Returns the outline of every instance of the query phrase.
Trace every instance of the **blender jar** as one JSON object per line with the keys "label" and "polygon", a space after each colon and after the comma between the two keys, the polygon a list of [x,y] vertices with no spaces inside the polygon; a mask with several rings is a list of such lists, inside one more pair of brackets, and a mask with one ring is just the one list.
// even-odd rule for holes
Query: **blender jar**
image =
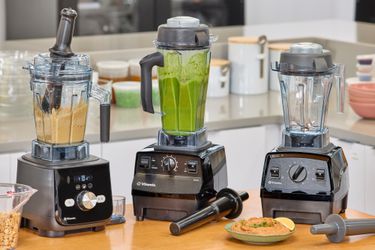
{"label": "blender jar", "polygon": [[342,112],[343,106],[344,93],[343,66],[338,64],[333,64],[330,51],[323,49],[321,45],[310,43],[298,43],[291,46],[290,50],[282,53],[280,58],[280,62],[273,65],[273,70],[278,71],[279,75],[280,86],[285,125],[284,136],[284,146],[313,147],[325,147],[328,143],[328,130],[325,126],[326,115],[328,109],[329,97],[333,83],[336,82],[338,93],[340,111]]}
{"label": "blender jar", "polygon": [[70,47],[74,31],[75,19],[77,15],[76,11],[67,7],[61,11],[61,17],[56,38],[56,42],[54,46],[49,49],[50,53],[44,53],[37,55],[34,59],[33,64],[28,65],[31,77],[30,86],[33,93],[33,106],[37,141],[33,141],[32,156],[38,158],[51,161],[56,160],[70,160],[83,159],[88,157],[88,143],[84,141],[88,107],[88,100],[90,96],[100,101],[100,142],[109,142],[110,110],[110,92],[91,83],[92,70],[90,67],[89,57],[85,55],[74,54]]}
{"label": "blender jar", "polygon": [[91,82],[90,83],[91,71],[88,56],[83,55],[75,56],[68,58],[51,58],[49,54],[40,54],[34,58],[34,63],[31,68],[31,87],[33,91],[33,101],[36,133],[38,141],[51,144],[70,144],[82,142],[84,139],[88,107],[88,101]]}
{"label": "blender jar", "polygon": [[22,208],[30,198],[37,190],[34,189],[26,185],[18,184],[12,184],[0,183],[0,249],[15,249],[17,245],[18,237],[18,232],[20,224],[21,218]]}
{"label": "blender jar", "polygon": [[162,117],[162,131],[168,135],[177,136],[189,136],[202,130],[204,126],[204,119],[211,54],[210,49],[211,42],[208,27],[200,23],[198,19],[190,17],[175,17],[167,20],[167,24],[159,26],[157,39],[155,43],[158,52],[152,54],[145,57],[140,61],[141,67],[141,93],[143,109],[148,112],[154,113],[152,101],[152,66],[158,65],[158,74],[160,101],[160,105]]}

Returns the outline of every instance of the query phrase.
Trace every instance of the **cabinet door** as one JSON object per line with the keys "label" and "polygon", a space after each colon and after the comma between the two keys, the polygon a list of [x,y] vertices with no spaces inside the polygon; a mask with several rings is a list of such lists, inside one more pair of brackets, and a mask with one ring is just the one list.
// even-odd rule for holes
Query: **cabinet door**
{"label": "cabinet door", "polygon": [[249,128],[215,131],[209,133],[209,140],[216,144],[224,145],[226,153],[228,174],[228,187],[239,190],[259,189],[261,180],[262,173],[265,154],[267,152],[265,139],[266,137],[266,129],[263,125],[262,127],[253,127]]}
{"label": "cabinet door", "polygon": [[366,160],[365,169],[366,182],[365,180],[366,185],[365,190],[365,205],[366,207],[365,212],[370,214],[375,215],[375,181],[374,183],[375,177],[375,148],[371,146],[365,146],[365,154]]}
{"label": "cabinet door", "polygon": [[349,208],[361,211],[365,211],[365,197],[366,187],[365,183],[366,179],[365,162],[365,146],[357,143],[349,142],[331,138],[331,142],[338,146],[342,147],[346,156],[348,162],[349,178],[349,189],[348,206]]}
{"label": "cabinet door", "polygon": [[1,161],[0,168],[0,182],[7,183],[11,182],[11,176],[10,159],[10,155],[8,154],[0,154],[0,163]]}
{"label": "cabinet door", "polygon": [[151,144],[155,143],[155,139],[143,139],[139,140],[134,140],[119,142],[115,142],[111,143],[103,144],[102,153],[104,159],[110,161],[110,165],[112,192],[113,195],[125,195],[127,203],[132,203],[131,190],[131,186],[134,173],[135,159],[137,151],[138,151]]}

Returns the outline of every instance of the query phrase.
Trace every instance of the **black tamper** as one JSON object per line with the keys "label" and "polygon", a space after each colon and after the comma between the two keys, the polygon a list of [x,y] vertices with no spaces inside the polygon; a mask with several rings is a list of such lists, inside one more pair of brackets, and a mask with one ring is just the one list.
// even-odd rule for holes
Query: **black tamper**
{"label": "black tamper", "polygon": [[310,231],[313,234],[325,234],[330,242],[338,243],[344,240],[345,236],[375,233],[375,219],[344,219],[340,216],[336,214],[330,214],[326,219],[324,224],[320,224],[311,226]]}
{"label": "black tamper", "polygon": [[194,213],[179,220],[170,224],[170,232],[176,236],[196,228],[202,225],[214,220],[218,220],[223,217],[230,219],[234,219],[240,215],[243,207],[242,202],[249,198],[249,194],[246,192],[238,192],[228,188],[226,188],[219,191],[215,200],[211,204],[204,208]]}

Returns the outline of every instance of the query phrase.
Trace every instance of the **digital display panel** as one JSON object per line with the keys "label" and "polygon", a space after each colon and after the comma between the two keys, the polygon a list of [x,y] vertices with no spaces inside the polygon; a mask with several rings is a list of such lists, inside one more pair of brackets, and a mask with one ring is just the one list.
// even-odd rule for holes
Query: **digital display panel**
{"label": "digital display panel", "polygon": [[72,177],[74,178],[73,179],[74,183],[87,182],[91,181],[93,180],[93,176],[91,175],[77,175]]}

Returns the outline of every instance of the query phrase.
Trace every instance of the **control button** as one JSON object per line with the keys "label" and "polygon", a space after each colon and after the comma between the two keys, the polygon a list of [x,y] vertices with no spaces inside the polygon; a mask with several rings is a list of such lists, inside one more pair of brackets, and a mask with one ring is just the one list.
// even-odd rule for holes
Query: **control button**
{"label": "control button", "polygon": [[86,189],[87,185],[86,187],[86,184],[82,184],[82,189]]}
{"label": "control button", "polygon": [[147,169],[150,168],[151,161],[151,157],[147,156],[141,156],[140,158],[139,167]]}
{"label": "control button", "polygon": [[315,175],[317,180],[324,180],[325,178],[325,169],[317,169]]}
{"label": "control button", "polygon": [[77,203],[79,208],[83,211],[87,211],[92,209],[96,206],[97,202],[97,198],[95,194],[89,191],[83,191],[79,193],[77,197]]}
{"label": "control button", "polygon": [[103,195],[98,195],[97,198],[97,203],[104,203],[106,199],[107,198]]}
{"label": "control button", "polygon": [[75,203],[74,199],[69,198],[71,199],[66,199],[64,203],[66,207],[72,207],[76,204]]}
{"label": "control button", "polygon": [[270,169],[270,173],[272,178],[280,178],[280,174],[279,167],[273,167]]}
{"label": "control button", "polygon": [[294,182],[299,183],[305,180],[307,176],[307,171],[305,167],[297,164],[295,164],[291,166],[289,170],[289,175],[290,179]]}
{"label": "control button", "polygon": [[87,186],[90,190],[93,186],[93,184],[92,183],[88,183]]}
{"label": "control button", "polygon": [[162,165],[164,170],[170,172],[174,170],[175,171],[177,171],[177,163],[175,158],[171,157],[164,157],[162,161]]}
{"label": "control button", "polygon": [[198,167],[198,161],[188,161],[187,164],[187,169],[188,173],[197,173]]}
{"label": "control button", "polygon": [[81,188],[80,184],[76,184],[75,187],[76,190],[80,190]]}

